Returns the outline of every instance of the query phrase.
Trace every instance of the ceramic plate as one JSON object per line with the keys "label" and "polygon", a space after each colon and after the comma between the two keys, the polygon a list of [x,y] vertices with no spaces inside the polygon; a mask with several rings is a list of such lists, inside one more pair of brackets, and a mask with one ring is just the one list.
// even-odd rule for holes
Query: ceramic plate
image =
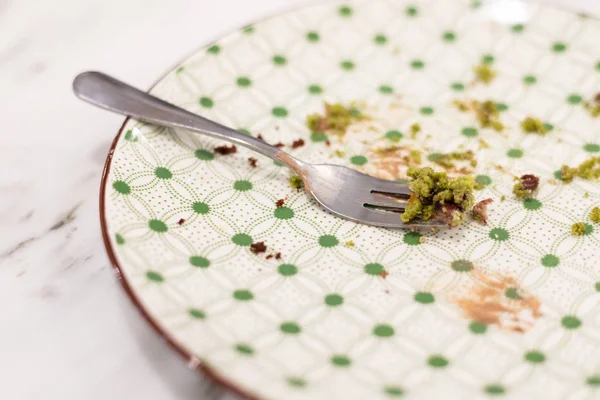
{"label": "ceramic plate", "polygon": [[[423,165],[435,166],[441,154],[473,150],[478,164],[465,166],[485,188],[476,192],[478,199],[493,198],[487,227],[468,219],[461,227],[434,232],[382,229],[353,223],[328,214],[303,192],[289,187],[289,171],[240,147],[235,154],[220,155],[214,147],[225,144],[196,134],[127,121],[108,160],[102,195],[102,219],[108,251],[130,294],[149,320],[192,364],[242,394],[265,399],[381,399],[402,397],[459,399],[503,395],[516,399],[593,398],[600,389],[600,225],[590,221],[591,209],[600,205],[600,184],[578,178],[568,184],[561,180],[560,168],[600,155],[600,119],[592,117],[591,103],[600,86],[600,23],[581,15],[514,1],[496,2],[484,7],[472,1],[374,1],[319,6],[281,15],[239,30],[197,52],[160,80],[151,93],[187,109],[278,144],[305,161],[338,163],[391,179],[405,177],[405,150],[419,150]],[[305,123],[306,114],[323,111],[324,101],[354,104],[371,118],[353,125],[344,137],[309,131]],[[471,111],[461,112],[455,101],[474,101],[493,100],[505,129],[500,132],[483,126]],[[540,191],[532,198],[520,201],[512,193],[514,177],[529,173],[540,176]],[[528,115],[541,121],[545,134],[525,133],[520,124]],[[268,248],[255,255],[250,245],[262,241]],[[582,235],[572,235],[572,224],[584,222]],[[489,82],[473,68],[495,75]],[[291,144],[301,138],[306,144],[291,150]],[[258,166],[252,167],[247,158],[256,157]],[[410,131],[418,123],[421,132]]]}

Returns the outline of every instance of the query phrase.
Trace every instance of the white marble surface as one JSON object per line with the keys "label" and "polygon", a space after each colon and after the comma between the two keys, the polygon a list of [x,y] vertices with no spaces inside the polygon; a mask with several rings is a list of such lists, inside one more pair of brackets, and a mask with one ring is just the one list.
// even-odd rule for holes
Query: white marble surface
{"label": "white marble surface", "polygon": [[[7,399],[202,399],[232,398],[190,371],[141,319],[122,291],[111,270],[100,235],[98,212],[98,191],[102,167],[111,142],[122,121],[121,117],[102,112],[76,100],[71,92],[71,80],[78,72],[89,69],[102,70],[146,89],[168,68],[195,48],[234,29],[266,16],[307,2],[300,0],[169,0],[0,0],[0,398]],[[555,0],[551,2],[600,16],[600,3],[596,0]]]}

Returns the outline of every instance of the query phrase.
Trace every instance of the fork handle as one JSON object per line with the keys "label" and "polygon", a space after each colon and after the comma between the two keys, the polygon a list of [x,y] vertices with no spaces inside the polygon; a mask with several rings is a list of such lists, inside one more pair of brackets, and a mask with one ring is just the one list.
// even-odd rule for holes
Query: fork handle
{"label": "fork handle", "polygon": [[283,162],[292,167],[291,163],[300,164],[302,163],[278,148],[256,138],[192,113],[149,94],[141,91],[103,73],[91,71],[78,74],[73,83],[73,89],[77,97],[96,106],[154,124],[177,128],[183,128],[205,134],[212,137],[224,140],[246,147],[274,160]]}

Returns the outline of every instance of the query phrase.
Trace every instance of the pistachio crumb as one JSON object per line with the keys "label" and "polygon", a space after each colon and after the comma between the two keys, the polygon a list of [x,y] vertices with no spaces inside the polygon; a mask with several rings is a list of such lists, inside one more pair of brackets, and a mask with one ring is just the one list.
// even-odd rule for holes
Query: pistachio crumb
{"label": "pistachio crumb", "polygon": [[475,82],[481,82],[487,85],[496,77],[497,73],[492,68],[489,64],[481,63],[473,68],[475,75]]}
{"label": "pistachio crumb", "polygon": [[521,123],[521,127],[524,132],[529,133],[536,133],[542,135],[546,135],[548,132],[548,130],[544,123],[539,119],[531,117],[526,117]]}
{"label": "pistachio crumb", "polygon": [[600,223],[600,207],[594,207],[591,211],[590,216],[590,220],[595,223]]}
{"label": "pistachio crumb", "polygon": [[571,230],[572,234],[576,236],[580,236],[584,234],[586,228],[585,223],[581,222],[577,222],[579,223],[576,223],[571,226]]}
{"label": "pistachio crumb", "polygon": [[355,243],[351,240],[350,240],[345,243],[345,247],[354,247],[355,245]]}
{"label": "pistachio crumb", "polygon": [[416,123],[413,123],[410,128],[411,138],[411,139],[415,139],[417,134],[420,132],[421,132],[421,128],[420,124]]}
{"label": "pistachio crumb", "polygon": [[539,183],[539,177],[532,174],[525,174],[519,178],[517,183],[513,187],[513,192],[517,198],[529,198],[537,191]]}
{"label": "pistachio crumb", "polygon": [[289,179],[289,183],[291,188],[295,189],[299,189],[303,187],[303,181],[301,177],[297,175],[292,175]]}

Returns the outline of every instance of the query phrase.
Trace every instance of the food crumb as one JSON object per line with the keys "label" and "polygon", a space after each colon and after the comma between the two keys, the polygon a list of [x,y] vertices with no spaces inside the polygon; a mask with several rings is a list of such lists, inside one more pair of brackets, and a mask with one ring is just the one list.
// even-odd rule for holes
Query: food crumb
{"label": "food crumb", "polygon": [[504,202],[506,200],[506,196],[504,195],[502,195],[500,199],[501,202]]}
{"label": "food crumb", "polygon": [[185,221],[186,220],[182,218],[178,220],[177,224],[181,226],[182,225],[183,225]]}
{"label": "food crumb", "polygon": [[529,133],[536,133],[542,135],[546,135],[548,132],[548,130],[544,123],[539,119],[531,117],[526,117],[521,123],[521,127],[524,132]]}
{"label": "food crumb", "polygon": [[384,279],[390,274],[385,270],[382,270],[379,274],[380,277]]}
{"label": "food crumb", "polygon": [[497,73],[487,64],[481,63],[473,68],[475,75],[475,81],[485,83],[483,84],[488,84],[495,78]]}
{"label": "food crumb", "polygon": [[225,155],[232,154],[237,152],[237,147],[234,145],[229,146],[225,145],[221,145],[214,148],[214,151],[217,153],[221,155]]}
{"label": "food crumb", "polygon": [[582,197],[587,198],[589,198],[590,194],[589,196],[589,192],[585,192],[584,196]]}
{"label": "food crumb", "polygon": [[280,199],[275,202],[277,203],[275,203],[277,208],[279,208],[283,206],[285,202],[285,200],[284,199]]}
{"label": "food crumb", "polygon": [[331,144],[332,143],[328,140],[326,140],[325,143],[325,145],[329,147]]}
{"label": "food crumb", "polygon": [[346,153],[338,149],[337,148],[334,152],[335,155],[340,158],[344,158],[346,155]]}
{"label": "food crumb", "polygon": [[254,243],[250,245],[250,250],[255,254],[257,254],[266,252],[267,247],[263,241],[255,243]]}
{"label": "food crumb", "polygon": [[257,161],[258,161],[257,159],[253,157],[250,157],[249,156],[248,161],[251,167],[256,168],[257,166]]}
{"label": "food crumb", "polygon": [[277,260],[281,259],[281,252],[277,252],[275,255],[275,259]]}
{"label": "food crumb", "polygon": [[262,134],[259,133],[257,136],[257,139],[265,141],[264,140],[264,139],[262,135]]}
{"label": "food crumb", "polygon": [[487,211],[487,206],[494,201],[490,198],[489,198],[479,202],[475,204],[472,211],[474,219],[483,225],[487,225],[488,220]]}
{"label": "food crumb", "polygon": [[528,198],[532,196],[534,192],[538,189],[539,181],[539,177],[532,174],[525,174],[519,178],[518,182],[513,186],[513,192],[517,198]]}
{"label": "food crumb", "polygon": [[561,168],[561,178],[564,183],[568,183],[572,182],[575,177],[578,177],[587,180],[597,179],[600,178],[600,156],[592,157],[587,160],[583,162],[577,167],[570,167],[564,164]]}
{"label": "food crumb", "polygon": [[345,243],[345,247],[354,247],[355,245],[355,243],[351,240],[350,240]]}
{"label": "food crumb", "polygon": [[292,143],[292,149],[295,149],[301,147],[305,145],[305,141],[302,139],[297,139],[299,140],[294,140]]}
{"label": "food crumb", "polygon": [[303,187],[304,183],[301,177],[297,175],[292,175],[289,179],[289,183],[291,188],[295,189],[299,189]]}
{"label": "food crumb", "polygon": [[419,239],[419,241],[420,243],[424,243],[425,241],[425,237],[421,236]]}
{"label": "food crumb", "polygon": [[276,146],[274,147],[280,148],[284,147],[284,144],[280,142],[277,143],[273,145]]}
{"label": "food crumb", "polygon": [[411,138],[414,139],[415,139],[417,134],[420,132],[421,132],[421,128],[420,124],[416,123],[413,123],[410,128]]}
{"label": "food crumb", "polygon": [[366,118],[356,106],[345,106],[340,103],[331,104],[329,103],[324,103],[325,112],[323,116],[318,113],[308,115],[306,119],[306,126],[313,132],[321,132],[333,134],[340,136],[344,135],[348,127],[355,122],[366,119]]}
{"label": "food crumb", "polygon": [[590,220],[595,223],[600,223],[600,207],[594,207],[591,211],[590,216]]}
{"label": "food crumb", "polygon": [[274,255],[272,254],[270,254],[266,256],[267,261],[268,260],[274,257]]}

